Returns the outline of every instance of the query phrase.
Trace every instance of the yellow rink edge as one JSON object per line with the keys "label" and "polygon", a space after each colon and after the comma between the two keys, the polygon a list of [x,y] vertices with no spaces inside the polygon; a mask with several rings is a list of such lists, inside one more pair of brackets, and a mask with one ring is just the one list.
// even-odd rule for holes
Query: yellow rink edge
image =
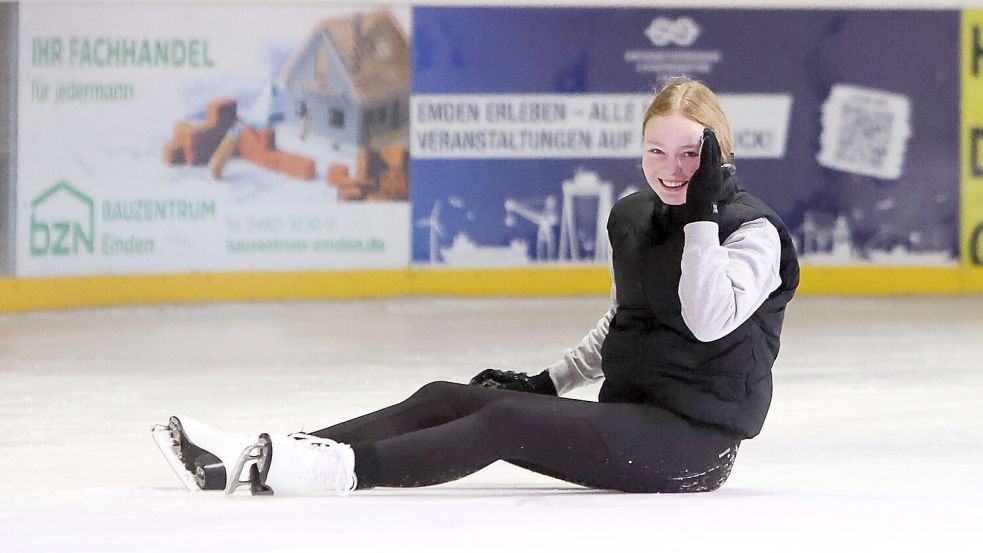
{"label": "yellow rink edge", "polygon": [[[127,305],[229,301],[340,299],[423,295],[445,296],[550,296],[606,294],[611,286],[608,270],[596,267],[549,267],[512,269],[464,269],[418,268],[394,270],[288,272],[212,273],[0,279],[0,313]],[[804,267],[799,293],[815,295],[884,295],[983,293],[983,269],[967,267],[920,268],[900,267]]]}

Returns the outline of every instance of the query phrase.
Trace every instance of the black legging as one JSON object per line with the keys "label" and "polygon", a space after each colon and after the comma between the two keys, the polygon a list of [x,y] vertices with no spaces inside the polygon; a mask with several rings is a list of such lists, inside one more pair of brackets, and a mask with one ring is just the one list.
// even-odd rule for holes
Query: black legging
{"label": "black legging", "polygon": [[600,403],[443,382],[428,383],[404,402],[313,433],[317,436],[351,444],[355,452],[358,488],[427,486],[457,480],[500,459],[539,473],[584,486],[630,492],[687,492],[710,491],[719,487],[729,476],[740,441],[713,427],[692,423],[658,407],[640,404]]}

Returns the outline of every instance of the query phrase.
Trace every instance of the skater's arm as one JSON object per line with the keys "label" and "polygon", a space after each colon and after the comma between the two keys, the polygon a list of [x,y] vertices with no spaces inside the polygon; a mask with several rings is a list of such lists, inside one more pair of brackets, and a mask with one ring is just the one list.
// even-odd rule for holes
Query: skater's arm
{"label": "skater's arm", "polygon": [[611,306],[592,329],[585,335],[577,346],[570,348],[565,351],[561,360],[547,367],[547,371],[552,380],[559,396],[578,387],[593,383],[604,377],[601,367],[601,348],[609,330],[610,323],[617,309],[616,291],[612,277],[611,298]]}
{"label": "skater's arm", "polygon": [[743,224],[720,245],[717,223],[705,221],[689,223],[684,228],[685,238],[678,295],[680,299],[683,319],[696,338],[705,342],[715,340],[727,335],[746,321],[781,283],[779,272],[781,247],[777,229],[764,217]]}

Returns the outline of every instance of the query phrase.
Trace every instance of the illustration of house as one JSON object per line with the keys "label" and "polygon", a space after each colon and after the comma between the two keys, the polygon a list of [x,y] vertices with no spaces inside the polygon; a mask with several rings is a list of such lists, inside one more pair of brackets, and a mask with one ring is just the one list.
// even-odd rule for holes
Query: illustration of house
{"label": "illustration of house", "polygon": [[284,67],[277,78],[285,93],[285,126],[305,141],[323,142],[336,150],[345,144],[376,152],[392,144],[406,144],[408,136],[410,82],[409,43],[394,16],[387,9],[322,20]]}

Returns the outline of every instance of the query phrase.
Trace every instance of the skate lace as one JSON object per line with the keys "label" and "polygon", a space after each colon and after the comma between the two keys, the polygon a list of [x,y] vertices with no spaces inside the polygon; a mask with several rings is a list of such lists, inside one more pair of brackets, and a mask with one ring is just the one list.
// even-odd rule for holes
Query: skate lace
{"label": "skate lace", "polygon": [[[357,487],[357,480],[354,469],[354,453],[350,446],[328,439],[300,433],[295,433],[288,436],[303,444],[304,453],[298,463],[294,468],[300,476],[309,478],[330,485],[335,491],[344,496],[350,494]],[[326,454],[333,458],[330,462],[325,458]]]}

